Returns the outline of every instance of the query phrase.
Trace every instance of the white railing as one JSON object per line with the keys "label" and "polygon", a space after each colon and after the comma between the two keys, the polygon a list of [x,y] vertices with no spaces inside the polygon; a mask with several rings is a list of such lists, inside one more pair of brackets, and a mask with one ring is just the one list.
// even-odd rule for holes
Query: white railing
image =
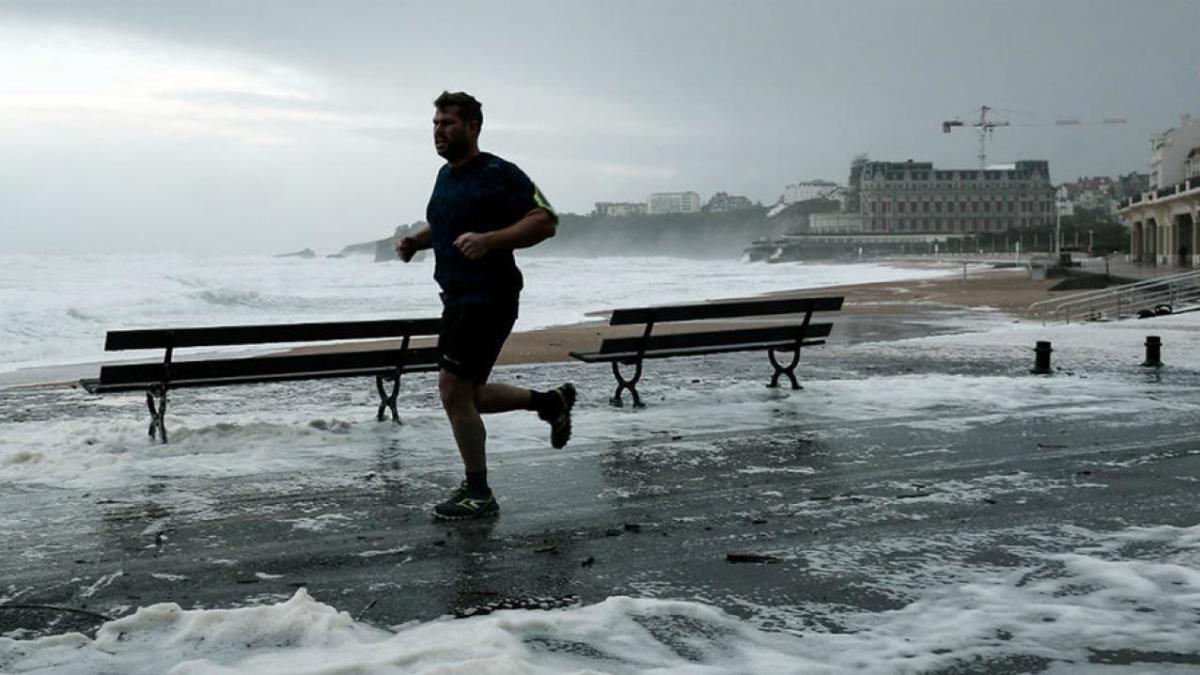
{"label": "white railing", "polygon": [[1144,310],[1154,311],[1164,305],[1169,306],[1174,312],[1186,307],[1200,305],[1200,271],[1192,271],[1094,291],[1087,291],[1035,303],[1029,307],[1038,313],[1044,323],[1053,320],[1069,323],[1073,320],[1116,320],[1136,316]]}

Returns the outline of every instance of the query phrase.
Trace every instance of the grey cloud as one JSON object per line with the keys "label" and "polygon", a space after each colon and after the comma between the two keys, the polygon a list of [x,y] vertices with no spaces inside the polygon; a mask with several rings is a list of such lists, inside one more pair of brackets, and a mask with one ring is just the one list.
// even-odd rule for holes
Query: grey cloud
{"label": "grey cloud", "polygon": [[166,100],[200,104],[209,104],[255,108],[335,112],[340,110],[326,102],[294,96],[269,95],[238,91],[208,90],[175,90],[160,92],[157,97]]}
{"label": "grey cloud", "polygon": [[[705,194],[725,190],[772,202],[792,179],[822,177],[844,180],[851,156],[864,151],[879,159],[928,159],[945,166],[973,165],[977,140],[968,130],[942,135],[940,123],[985,105],[1029,111],[1013,121],[1051,121],[1057,117],[1126,117],[1123,127],[1015,127],[997,130],[991,148],[995,159],[1048,158],[1056,180],[1145,169],[1149,135],[1175,123],[1180,112],[1200,113],[1194,28],[1200,21],[1200,2],[1168,0],[1148,4],[1112,1],[858,0],[854,2],[769,2],[659,1],[456,3],[246,1],[172,2],[100,2],[37,0],[0,5],[0,20],[89,27],[240,54],[302,72],[321,83],[319,97],[307,100],[218,89],[164,92],[178,101],[270,111],[327,112],[337,117],[335,127],[315,136],[306,129],[294,131],[299,147],[261,157],[261,172],[278,172],[294,199],[379,200],[353,209],[393,213],[404,222],[419,217],[436,161],[428,142],[429,102],[444,88],[472,90],[485,102],[485,148],[522,160],[560,209],[584,211],[596,200],[643,197],[652,190],[690,188]],[[229,152],[197,147],[190,162],[217,175]],[[338,171],[297,175],[290,170],[296,154],[315,162],[345,162]],[[396,189],[365,192],[354,184],[359,174],[390,179]],[[76,159],[66,155],[57,171],[76,172],[89,155],[84,129]],[[144,180],[155,181],[154,153],[145,154]],[[242,195],[223,204],[216,195],[214,208],[245,208]]]}

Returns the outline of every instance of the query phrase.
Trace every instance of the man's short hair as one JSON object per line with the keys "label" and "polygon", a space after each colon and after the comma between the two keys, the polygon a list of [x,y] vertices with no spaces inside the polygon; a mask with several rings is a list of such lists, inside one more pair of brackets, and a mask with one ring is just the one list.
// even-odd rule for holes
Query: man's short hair
{"label": "man's short hair", "polygon": [[454,92],[444,91],[433,103],[438,110],[443,111],[450,107],[454,107],[459,117],[467,124],[477,120],[482,127],[483,117],[481,103],[471,95],[464,92]]}

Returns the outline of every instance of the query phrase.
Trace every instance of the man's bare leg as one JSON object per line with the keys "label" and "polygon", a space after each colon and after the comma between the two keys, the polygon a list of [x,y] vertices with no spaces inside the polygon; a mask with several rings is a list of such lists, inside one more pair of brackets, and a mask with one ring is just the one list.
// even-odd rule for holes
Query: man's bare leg
{"label": "man's bare leg", "polygon": [[450,423],[465,469],[469,473],[486,471],[486,430],[476,403],[476,398],[479,387],[471,380],[460,377],[442,369],[439,374],[439,391],[442,403]]}
{"label": "man's bare leg", "polygon": [[532,392],[528,389],[501,383],[487,383],[475,389],[475,404],[479,413],[484,414],[499,413],[518,410],[531,410]]}
{"label": "man's bare leg", "polygon": [[480,387],[473,380],[442,370],[439,374],[439,391],[443,407],[448,417],[465,470],[466,476],[463,487],[453,493],[448,501],[437,504],[434,508],[435,517],[454,520],[473,518],[498,514],[499,507],[487,482],[486,453],[486,429],[476,405],[476,395]]}
{"label": "man's bare leg", "polygon": [[571,432],[571,423],[570,412],[574,404],[576,395],[573,385],[569,383],[545,392],[540,392],[499,383],[488,383],[476,389],[475,401],[478,412],[484,414],[506,412],[516,410],[536,410],[539,417],[551,425],[551,445],[556,448],[563,448],[569,439]]}

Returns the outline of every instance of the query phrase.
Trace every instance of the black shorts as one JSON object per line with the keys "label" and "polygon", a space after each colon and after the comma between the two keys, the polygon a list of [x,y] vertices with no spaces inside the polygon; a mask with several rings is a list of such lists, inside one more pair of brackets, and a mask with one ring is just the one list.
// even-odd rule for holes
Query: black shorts
{"label": "black shorts", "polygon": [[452,304],[444,306],[438,342],[439,364],[441,368],[462,378],[471,380],[480,385],[485,383],[516,320],[518,307],[517,300],[500,302]]}

